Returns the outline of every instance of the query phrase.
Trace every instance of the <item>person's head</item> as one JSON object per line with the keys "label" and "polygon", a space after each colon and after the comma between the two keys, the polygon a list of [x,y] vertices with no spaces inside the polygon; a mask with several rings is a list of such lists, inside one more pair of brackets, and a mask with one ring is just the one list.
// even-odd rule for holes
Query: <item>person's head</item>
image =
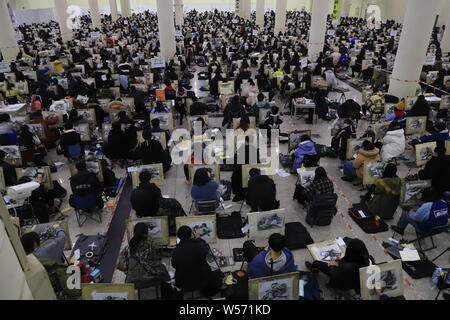
{"label": "person's head", "polygon": [[188,226],[182,226],[178,229],[177,234],[177,236],[181,241],[186,240],[188,240],[192,238],[192,229]]}
{"label": "person's head", "polygon": [[397,168],[395,164],[391,163],[389,163],[385,168],[383,174],[383,178],[393,178],[397,177]]}
{"label": "person's head", "polygon": [[265,99],[265,95],[263,93],[259,93],[257,97],[258,102],[263,102]]}
{"label": "person's head", "polygon": [[248,129],[250,126],[250,121],[249,117],[245,114],[241,116],[240,121],[238,128],[243,129],[244,131]]}
{"label": "person's head", "polygon": [[0,114],[0,123],[7,122],[11,121],[10,120],[10,118],[9,114]]}
{"label": "person's head", "polygon": [[304,142],[309,141],[312,139],[308,136],[310,135],[302,135],[300,138],[300,142]]}
{"label": "person's head", "polygon": [[345,119],[344,121],[344,125],[348,126],[352,126],[353,124],[352,120],[350,119]]}
{"label": "person's head", "polygon": [[139,179],[140,183],[146,183],[150,182],[152,178],[152,174],[151,172],[147,170],[142,170],[139,175]]}
{"label": "person's head", "polygon": [[75,166],[76,166],[77,171],[83,171],[87,169],[86,162],[83,160],[81,160],[77,162]]}
{"label": "person's head", "polygon": [[326,170],[322,167],[318,167],[315,171],[315,178],[313,179],[317,180],[324,179],[328,178]]}
{"label": "person's head", "polygon": [[114,122],[112,125],[112,131],[117,132],[121,131],[122,130],[122,126],[121,123],[117,122]]}
{"label": "person's head", "polygon": [[26,254],[28,255],[34,252],[34,250],[38,248],[40,245],[40,240],[39,235],[35,232],[28,232],[30,233],[25,233],[21,238],[21,242]]}
{"label": "person's head", "polygon": [[202,186],[207,184],[211,179],[210,172],[207,168],[201,168],[197,169],[194,175],[194,179],[193,181],[194,185],[198,186]]}
{"label": "person's head", "polygon": [[160,120],[156,118],[151,120],[151,124],[152,128],[159,128],[160,124]]}
{"label": "person's head", "polygon": [[165,86],[171,86],[171,81],[169,79],[165,79],[164,82]]}
{"label": "person's head", "polygon": [[352,239],[347,246],[344,258],[342,259],[346,262],[349,262],[354,263],[359,267],[365,267],[369,265],[369,253],[365,245],[361,240],[357,239]]}
{"label": "person's head", "polygon": [[69,130],[73,129],[73,123],[71,122],[67,122],[64,126],[65,130]]}
{"label": "person's head", "polygon": [[362,144],[362,149],[366,151],[370,151],[375,149],[375,147],[373,143],[367,140],[365,140]]}
{"label": "person's head", "polygon": [[425,203],[434,202],[438,200],[439,198],[437,192],[431,187],[427,188],[425,188],[422,193],[421,201]]}
{"label": "person's head", "polygon": [[140,222],[135,225],[133,231],[133,236],[130,240],[129,243],[130,253],[134,253],[137,248],[137,245],[142,241],[146,240],[148,237],[148,225],[144,223]]}
{"label": "person's head", "polygon": [[125,111],[119,111],[117,115],[119,119],[124,119],[128,116],[127,115]]}
{"label": "person's head", "polygon": [[435,126],[436,130],[436,131],[440,132],[446,130],[447,128],[446,124],[443,122],[437,122]]}
{"label": "person's head", "polygon": [[276,106],[272,106],[271,108],[271,112],[274,116],[275,115],[279,113],[279,108]]}
{"label": "person's head", "polygon": [[278,233],[273,233],[269,238],[268,244],[269,244],[270,249],[277,253],[282,251],[286,244],[286,240],[284,236]]}
{"label": "person's head", "polygon": [[236,95],[232,97],[231,102],[233,105],[237,105],[240,104],[240,99],[238,95]]}
{"label": "person's head", "polygon": [[164,111],[165,107],[163,103],[164,102],[158,101],[156,104],[155,110],[160,113]]}
{"label": "person's head", "polygon": [[252,177],[256,177],[261,175],[261,170],[257,168],[253,168],[249,171],[249,175],[252,179]]}
{"label": "person's head", "polygon": [[134,86],[130,86],[130,90],[131,92],[135,92],[136,91],[136,87]]}
{"label": "person's head", "polygon": [[[446,149],[444,145],[439,145],[435,148],[434,152],[439,156],[445,156],[446,154]],[[1,160],[1,156],[0,158]]]}

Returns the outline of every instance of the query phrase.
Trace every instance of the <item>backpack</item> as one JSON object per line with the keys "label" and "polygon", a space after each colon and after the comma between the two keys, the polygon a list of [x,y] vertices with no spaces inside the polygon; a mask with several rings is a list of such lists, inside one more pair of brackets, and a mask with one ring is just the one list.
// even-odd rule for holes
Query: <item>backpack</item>
{"label": "backpack", "polygon": [[223,216],[217,215],[217,237],[220,239],[233,239],[242,238],[246,235],[244,235],[241,230],[242,226],[242,218],[240,212],[232,212],[230,216]]}
{"label": "backpack", "polygon": [[79,250],[79,257],[78,261],[83,264],[88,264],[91,266],[99,266],[102,259],[106,251],[107,239],[105,236],[99,234],[93,235],[88,236],[83,234],[80,234],[74,246],[69,260],[74,256],[75,251]]}
{"label": "backpack", "polygon": [[294,222],[292,223],[288,223],[285,225],[285,229],[286,247],[290,250],[294,250],[306,248],[308,244],[313,244],[314,242],[306,228],[299,222]]}
{"label": "backpack", "polygon": [[306,218],[306,222],[311,226],[315,225],[320,226],[326,226],[330,225],[333,218],[337,212],[336,205],[338,197],[336,194],[319,194],[315,196],[308,209],[308,212]]}
{"label": "backpack", "polygon": [[186,216],[186,214],[184,210],[178,200],[172,198],[168,199],[164,198],[160,198],[160,207],[162,212],[163,213],[158,215],[163,216],[168,216],[169,228],[169,234],[172,236],[176,235],[176,217]]}
{"label": "backpack", "polygon": [[300,300],[322,300],[321,296],[322,294],[319,284],[316,278],[313,273],[309,272],[300,271],[300,285],[303,284],[303,288],[299,288],[300,294]]}
{"label": "backpack", "polygon": [[[349,208],[349,214],[355,223],[365,232],[369,234],[373,234],[388,231],[389,229],[388,225],[382,220],[376,220],[374,215],[371,213],[366,204],[354,204],[352,208]],[[362,211],[366,217],[360,217],[359,211]]]}

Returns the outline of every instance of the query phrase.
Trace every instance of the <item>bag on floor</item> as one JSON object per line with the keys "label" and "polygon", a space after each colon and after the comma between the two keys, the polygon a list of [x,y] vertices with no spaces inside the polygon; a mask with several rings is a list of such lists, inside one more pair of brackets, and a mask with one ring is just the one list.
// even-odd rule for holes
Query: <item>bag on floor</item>
{"label": "bag on floor", "polygon": [[336,158],[337,158],[337,154],[336,153],[333,149],[332,147],[318,144],[316,144],[316,150],[317,154],[321,157]]}
{"label": "bag on floor", "polygon": [[292,223],[288,223],[285,225],[285,229],[286,247],[290,250],[294,250],[306,248],[308,244],[313,244],[314,242],[306,228],[299,222],[294,222]]}
{"label": "bag on floor", "polygon": [[80,234],[74,246],[73,247],[72,252],[70,258],[72,258],[77,250],[79,250],[79,257],[78,261],[83,264],[88,264],[91,266],[98,266],[103,256],[106,251],[107,239],[105,236],[99,234],[87,236],[89,235]]}
{"label": "bag on floor", "polygon": [[176,235],[176,217],[179,217],[186,216],[186,214],[183,208],[179,202],[175,199],[171,198],[167,199],[165,198],[161,198],[160,203],[160,209],[161,207],[160,214],[162,216],[168,216],[169,228],[169,235],[174,236]]}
{"label": "bag on floor", "polygon": [[300,285],[304,286],[299,288],[300,296],[300,300],[322,300],[322,292],[320,288],[319,284],[316,278],[313,273],[309,272],[300,271]]}
{"label": "bag on floor", "polygon": [[[378,220],[374,218],[376,217],[371,213],[366,204],[354,204],[352,208],[349,208],[349,214],[353,221],[358,224],[361,229],[368,234],[372,234],[389,231],[388,225],[382,220]],[[362,216],[360,210],[363,214]]]}
{"label": "bag on floor", "polygon": [[238,212],[232,212],[230,216],[223,216],[217,215],[217,237],[220,239],[233,239],[242,238],[245,236],[241,230],[243,226],[241,214]]}
{"label": "bag on floor", "polygon": [[309,205],[306,218],[306,222],[311,226],[315,225],[318,226],[327,226],[331,224],[332,220],[337,213],[336,204],[339,197],[335,194],[317,194]]}
{"label": "bag on floor", "polygon": [[[427,259],[426,260],[414,261],[402,261],[402,267],[411,278],[416,279],[420,279],[424,278],[431,277],[433,273],[437,266],[432,262]],[[398,248],[394,246],[390,246],[385,249],[392,258],[397,260],[402,259]]]}

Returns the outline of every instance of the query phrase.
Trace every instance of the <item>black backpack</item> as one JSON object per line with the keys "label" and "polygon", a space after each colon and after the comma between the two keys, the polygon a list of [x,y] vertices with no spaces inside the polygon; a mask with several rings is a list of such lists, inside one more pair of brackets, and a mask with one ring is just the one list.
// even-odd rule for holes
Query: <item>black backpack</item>
{"label": "black backpack", "polygon": [[336,194],[319,194],[315,196],[308,209],[308,212],[306,218],[306,222],[311,226],[315,225],[320,226],[326,226],[330,225],[333,218],[337,212],[336,205],[338,197]]}
{"label": "black backpack", "polygon": [[163,216],[168,216],[169,228],[169,234],[172,236],[176,235],[176,217],[179,217],[186,216],[186,214],[184,210],[178,200],[172,198],[168,199],[164,198],[160,198],[160,208],[163,209],[159,211],[162,213],[158,215]]}
{"label": "black backpack", "polygon": [[243,226],[241,214],[238,212],[232,212],[230,216],[223,216],[217,215],[217,237],[220,239],[231,239],[242,238],[245,236],[241,230]]}
{"label": "black backpack", "polygon": [[292,223],[288,223],[285,225],[285,229],[286,247],[290,250],[294,250],[306,248],[308,244],[313,244],[314,242],[306,228],[299,222],[294,222]]}

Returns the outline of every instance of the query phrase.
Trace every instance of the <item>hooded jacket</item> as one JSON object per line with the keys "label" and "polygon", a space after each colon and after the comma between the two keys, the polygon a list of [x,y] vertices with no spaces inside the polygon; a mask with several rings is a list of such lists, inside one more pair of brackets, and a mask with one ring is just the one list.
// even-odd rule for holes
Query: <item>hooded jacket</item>
{"label": "hooded jacket", "polygon": [[386,220],[391,220],[399,205],[402,182],[400,178],[396,177],[394,178],[385,178],[377,180],[375,184],[375,188],[374,195],[368,205],[370,212]]}
{"label": "hooded jacket", "polygon": [[141,183],[138,188],[132,191],[130,200],[133,208],[136,212],[136,216],[141,217],[156,216],[158,211],[160,207],[161,191],[155,184],[151,183]]}
{"label": "hooded jacket", "polygon": [[[266,260],[266,255],[270,254],[270,250],[265,250],[261,252],[249,263],[248,268],[249,275],[251,279],[265,277],[271,275],[271,268],[267,265]],[[286,257],[286,263],[282,268],[277,271],[273,271],[273,275],[288,273],[296,271],[294,264],[294,259],[293,255],[289,249],[285,248],[282,250]]]}
{"label": "hooded jacket", "polygon": [[383,145],[381,151],[381,155],[382,161],[388,161],[399,156],[404,153],[405,149],[405,137],[403,128],[398,130],[388,131],[385,136],[381,141]]}
{"label": "hooded jacket", "polygon": [[361,178],[363,177],[363,173],[364,163],[369,162],[376,162],[381,160],[380,154],[380,150],[377,148],[372,149],[374,150],[362,150],[364,149],[359,150],[357,158],[351,163],[356,170],[357,175],[360,179]]}
{"label": "hooded jacket", "polygon": [[316,155],[317,153],[316,154],[315,144],[311,141],[304,141],[298,145],[297,149],[294,154],[295,157],[294,162],[293,169],[296,170],[301,167],[304,159],[305,154],[306,155]]}

